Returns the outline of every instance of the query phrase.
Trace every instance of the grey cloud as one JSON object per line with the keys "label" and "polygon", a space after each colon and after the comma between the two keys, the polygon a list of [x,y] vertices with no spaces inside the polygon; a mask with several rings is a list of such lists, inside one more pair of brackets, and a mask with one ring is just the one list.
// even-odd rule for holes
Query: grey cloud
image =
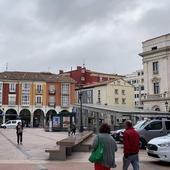
{"label": "grey cloud", "polygon": [[[152,7],[152,4],[156,3],[161,4],[161,0],[154,1],[126,0],[55,0],[0,0],[0,18],[1,22],[0,27],[0,55],[1,69],[7,61],[9,64],[9,69],[14,70],[41,71],[45,71],[49,70],[55,72],[60,69],[64,69],[66,70],[81,64],[82,64],[85,59],[86,66],[93,70],[108,72],[127,73],[133,71],[142,67],[141,59],[137,54],[142,51],[141,42],[150,36],[157,35],[163,32],[166,33],[169,27],[168,18],[169,2],[165,1],[167,5],[156,8]],[[150,1],[150,9],[143,12],[139,19],[133,20],[133,12],[139,9],[141,10],[143,3],[146,7]]]}

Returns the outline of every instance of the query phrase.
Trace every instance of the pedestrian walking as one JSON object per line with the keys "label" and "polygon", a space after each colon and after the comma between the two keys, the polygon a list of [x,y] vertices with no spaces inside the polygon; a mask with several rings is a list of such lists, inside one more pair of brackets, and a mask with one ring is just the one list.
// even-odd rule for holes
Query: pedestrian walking
{"label": "pedestrian walking", "polygon": [[109,170],[116,167],[115,160],[115,153],[117,150],[117,146],[115,141],[111,135],[110,134],[110,127],[109,125],[105,123],[106,124],[102,124],[99,130],[100,133],[97,135],[96,136],[93,143],[93,150],[91,155],[89,159],[89,161],[93,162],[94,164],[94,169],[97,170]]}
{"label": "pedestrian walking", "polygon": [[77,125],[73,124],[71,126],[71,135],[75,135],[76,131],[76,126]]}
{"label": "pedestrian walking", "polygon": [[23,127],[19,121],[16,127],[17,141],[17,143],[22,145],[23,129]]}
{"label": "pedestrian walking", "polygon": [[138,133],[133,127],[132,122],[130,120],[126,120],[124,124],[125,128],[124,134],[123,137],[124,150],[123,163],[123,170],[127,170],[130,164],[132,164],[133,168],[133,170],[139,170],[139,157],[138,157],[140,141],[140,137]]}

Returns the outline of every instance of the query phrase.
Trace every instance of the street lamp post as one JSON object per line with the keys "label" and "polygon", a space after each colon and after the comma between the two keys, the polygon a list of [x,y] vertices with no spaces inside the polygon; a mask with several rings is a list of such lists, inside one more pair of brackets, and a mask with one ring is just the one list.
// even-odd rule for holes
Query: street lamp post
{"label": "street lamp post", "polygon": [[2,108],[3,121],[3,125],[6,121],[5,119],[6,119],[5,111],[4,113],[4,108]]}
{"label": "street lamp post", "polygon": [[166,112],[168,111],[168,102],[167,101],[165,102]]}
{"label": "street lamp post", "polygon": [[83,127],[83,121],[82,118],[83,120],[82,113],[82,94],[83,96],[82,91],[80,91],[79,94],[80,108],[80,127],[79,132],[83,132],[84,128]]}

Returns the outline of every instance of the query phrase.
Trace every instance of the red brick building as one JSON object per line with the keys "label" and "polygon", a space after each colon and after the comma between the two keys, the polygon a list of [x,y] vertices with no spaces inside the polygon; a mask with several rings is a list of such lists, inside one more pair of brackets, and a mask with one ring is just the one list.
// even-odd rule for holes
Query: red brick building
{"label": "red brick building", "polygon": [[122,78],[123,76],[115,74],[110,74],[104,73],[93,71],[86,69],[86,67],[77,66],[77,69],[73,70],[72,70],[65,72],[62,70],[59,71],[59,75],[60,74],[71,77],[73,79],[77,82],[77,86],[91,84],[99,82],[101,82],[115,79],[116,78]]}

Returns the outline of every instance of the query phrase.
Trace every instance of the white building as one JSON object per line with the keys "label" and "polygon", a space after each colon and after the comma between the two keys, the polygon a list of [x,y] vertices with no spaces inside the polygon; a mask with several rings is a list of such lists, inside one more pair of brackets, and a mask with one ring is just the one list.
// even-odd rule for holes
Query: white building
{"label": "white building", "polygon": [[143,109],[143,101],[142,101],[144,98],[145,91],[144,90],[144,74],[143,70],[138,70],[130,74],[127,74],[125,78],[124,79],[134,86],[134,99],[135,107],[141,109]]}
{"label": "white building", "polygon": [[[82,102],[85,104],[96,104],[106,106],[114,106],[122,108],[126,107],[127,108],[134,108],[134,87],[123,79],[117,79],[113,80],[103,82],[83,86],[81,89],[82,94],[83,92],[82,98]],[[79,94],[80,90],[77,91]]]}
{"label": "white building", "polygon": [[144,76],[144,83],[146,95],[145,93],[145,99],[143,100],[144,104],[144,109],[148,109],[164,111],[170,111],[170,66],[170,34],[166,34],[152,39],[147,40],[142,43],[143,45],[143,52],[139,54],[143,58]]}

